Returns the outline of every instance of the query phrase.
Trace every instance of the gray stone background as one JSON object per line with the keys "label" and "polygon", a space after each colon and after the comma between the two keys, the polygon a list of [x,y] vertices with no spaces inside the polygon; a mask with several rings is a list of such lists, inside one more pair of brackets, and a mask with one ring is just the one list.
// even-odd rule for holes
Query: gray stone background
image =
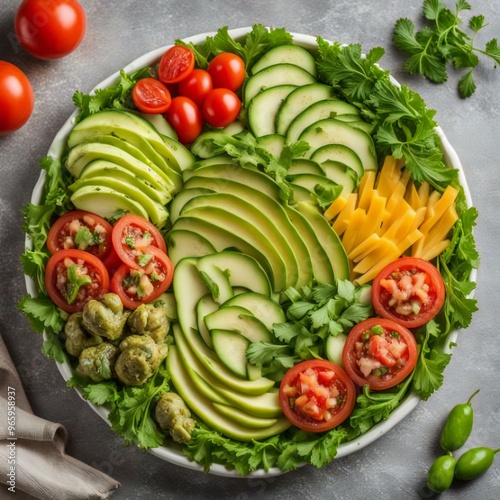
{"label": "gray stone background", "polygon": [[[17,366],[34,411],[43,418],[62,423],[69,432],[68,453],[116,478],[123,485],[112,497],[118,499],[184,498],[263,499],[413,499],[433,497],[425,487],[426,471],[439,452],[437,443],[441,425],[452,406],[463,401],[478,387],[482,392],[473,400],[477,419],[468,446],[500,446],[500,408],[498,312],[500,188],[498,170],[500,166],[500,69],[485,59],[476,74],[478,89],[473,97],[462,101],[456,94],[457,75],[452,71],[448,84],[438,85],[402,73],[403,57],[392,44],[392,28],[397,19],[404,16],[421,23],[422,3],[399,0],[256,0],[241,2],[226,0],[149,1],[119,0],[81,0],[88,17],[87,34],[80,48],[66,58],[51,62],[38,61],[21,50],[14,41],[13,21],[19,1],[0,0],[0,58],[20,66],[30,78],[36,95],[35,110],[28,124],[19,131],[0,139],[0,238],[1,260],[0,331]],[[387,49],[381,65],[424,97],[461,159],[474,202],[480,214],[475,234],[481,258],[476,296],[480,308],[468,330],[461,332],[441,389],[383,437],[361,451],[337,460],[321,470],[305,467],[293,473],[269,479],[237,479],[212,476],[174,466],[133,447],[129,447],[72,391],[67,389],[54,363],[44,358],[40,351],[41,339],[33,333],[15,305],[25,291],[19,257],[23,250],[21,207],[28,202],[39,173],[38,159],[46,154],[53,137],[74,109],[71,99],[74,90],[89,91],[95,85],[142,54],[180,38],[211,31],[226,25],[232,28],[251,26],[255,22],[348,43],[359,42],[366,51],[377,45]],[[494,465],[480,480],[454,485],[442,498],[497,499],[500,483],[500,456]],[[474,14],[484,14],[490,25],[476,38],[479,45],[500,34],[500,0],[471,0]]]}

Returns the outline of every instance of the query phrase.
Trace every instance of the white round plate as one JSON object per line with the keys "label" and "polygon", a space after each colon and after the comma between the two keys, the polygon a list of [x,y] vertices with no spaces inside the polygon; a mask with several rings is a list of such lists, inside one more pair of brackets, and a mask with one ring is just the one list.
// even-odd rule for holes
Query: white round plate
{"label": "white round plate", "polygon": [[[364,434],[354,440],[340,445],[336,459],[353,453],[372,443],[390,430],[408,415],[420,402],[419,396],[412,392],[397,409],[393,411],[388,419],[379,423]],[[441,129],[437,126],[436,131],[440,138],[446,164],[450,167],[458,170],[460,182],[464,189],[468,205],[472,206],[470,194],[460,160]],[[169,445],[149,450],[155,456],[176,465],[195,470],[203,471],[202,467],[196,463],[188,460],[176,444]],[[48,151],[49,156],[60,158],[63,152],[66,139],[73,127],[77,112],[76,110],[64,124],[54,139]],[[170,46],[165,46],[150,52],[136,59],[123,69],[127,73],[158,62],[161,57]],[[295,42],[311,50],[317,47],[316,38],[309,35],[292,33]],[[31,203],[38,204],[41,200],[45,178],[43,170],[32,194]],[[209,472],[215,475],[234,477],[242,477],[235,471],[227,470],[223,465],[213,464]],[[258,470],[245,477],[269,477],[284,474],[279,468],[273,468],[268,471]],[[66,381],[72,377],[72,370],[69,362],[56,363],[61,374]],[[212,36],[216,33],[206,33],[197,35],[184,39],[186,43],[190,42],[196,45],[202,44],[208,36]],[[252,28],[246,27],[228,31],[232,39],[242,39]],[[108,87],[117,81],[119,77],[118,71],[97,85],[95,89]],[[85,400],[91,408],[109,424],[107,417],[109,411]],[[28,293],[33,296],[37,294],[35,283],[27,276],[25,280]],[[445,349],[449,352],[448,344],[456,341],[457,331],[450,333]],[[476,275],[475,269],[471,274],[470,281],[475,281]],[[26,243],[27,248],[31,248],[31,242],[27,238]]]}

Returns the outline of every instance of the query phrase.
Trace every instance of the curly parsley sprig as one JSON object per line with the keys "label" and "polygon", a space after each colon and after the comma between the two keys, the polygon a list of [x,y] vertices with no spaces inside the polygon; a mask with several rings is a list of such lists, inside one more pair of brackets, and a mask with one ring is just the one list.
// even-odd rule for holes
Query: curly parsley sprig
{"label": "curly parsley sprig", "polygon": [[484,55],[494,60],[496,64],[500,64],[500,49],[496,37],[487,42],[483,50],[474,45],[475,35],[486,26],[484,15],[472,16],[467,24],[472,33],[472,37],[460,29],[462,22],[460,15],[463,11],[471,10],[470,4],[464,0],[457,0],[453,11],[445,6],[441,0],[424,0],[423,8],[425,19],[430,22],[423,29],[416,31],[413,22],[406,18],[399,19],[396,23],[393,35],[394,42],[398,48],[410,55],[403,68],[410,74],[422,74],[430,80],[437,83],[444,83],[448,80],[447,66],[450,62],[456,69],[469,68],[459,81],[458,88],[460,95],[465,98],[471,96],[477,88],[473,78],[474,68],[480,64],[479,55]]}

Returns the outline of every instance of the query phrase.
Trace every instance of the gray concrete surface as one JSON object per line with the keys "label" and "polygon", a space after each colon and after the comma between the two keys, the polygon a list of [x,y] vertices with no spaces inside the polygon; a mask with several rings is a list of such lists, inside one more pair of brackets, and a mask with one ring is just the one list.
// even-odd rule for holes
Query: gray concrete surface
{"label": "gray concrete surface", "polygon": [[[405,16],[421,22],[421,3],[398,0],[251,0],[244,2],[225,0],[184,1],[82,0],[88,16],[88,32],[78,51],[54,63],[35,60],[16,46],[12,28],[18,1],[1,0],[0,25],[0,58],[16,64],[29,74],[37,99],[33,116],[23,129],[0,140],[0,238],[1,260],[0,331],[17,365],[34,411],[44,418],[62,423],[69,432],[68,453],[118,479],[123,485],[112,497],[118,499],[194,498],[253,499],[413,499],[433,497],[425,487],[426,472],[438,452],[439,428],[453,405],[464,400],[478,387],[481,391],[474,401],[476,421],[468,446],[485,445],[500,447],[500,370],[498,326],[500,175],[500,69],[485,59],[477,72],[477,93],[469,100],[460,100],[456,91],[457,76],[452,72],[448,84],[439,86],[401,72],[403,58],[392,45],[392,28],[397,18]],[[217,477],[177,467],[125,444],[73,391],[67,389],[55,365],[40,354],[41,338],[32,333],[28,323],[15,307],[25,290],[19,259],[23,246],[21,207],[27,202],[39,174],[38,159],[45,155],[54,135],[74,109],[71,98],[75,89],[89,91],[94,85],[142,54],[180,38],[213,30],[226,25],[235,28],[259,23],[348,43],[360,42],[365,50],[377,45],[386,48],[386,54],[380,63],[401,82],[408,84],[423,96],[429,107],[437,110],[437,119],[462,161],[474,202],[480,214],[475,234],[481,257],[476,296],[480,308],[468,330],[461,332],[441,389],[390,432],[366,448],[319,470],[307,466],[293,473],[270,479],[238,479]],[[500,485],[500,456],[493,467],[480,480],[459,484],[440,496],[444,499],[497,499]],[[490,25],[478,37],[479,45],[500,34],[500,0],[472,0],[473,14],[484,14]]]}

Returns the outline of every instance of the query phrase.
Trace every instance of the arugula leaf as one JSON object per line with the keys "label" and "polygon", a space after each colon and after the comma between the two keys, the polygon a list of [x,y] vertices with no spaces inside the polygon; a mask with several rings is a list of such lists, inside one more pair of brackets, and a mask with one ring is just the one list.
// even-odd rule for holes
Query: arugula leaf
{"label": "arugula leaf", "polygon": [[80,112],[76,118],[75,123],[79,122],[88,116],[104,109],[126,109],[133,108],[133,104],[131,100],[131,95],[134,85],[138,80],[152,76],[149,68],[145,67],[127,74],[122,69],[120,72],[118,83],[104,89],[96,89],[93,94],[86,94],[80,91],[76,91],[73,96],[73,101],[76,106],[80,108]]}
{"label": "arugula leaf", "polygon": [[500,52],[495,38],[487,43],[484,50],[474,46],[474,38],[477,33],[486,26],[484,15],[471,16],[468,26],[473,33],[472,37],[467,34],[459,28],[462,22],[460,15],[463,11],[471,10],[470,4],[464,0],[457,0],[454,12],[449,9],[439,0],[424,0],[423,6],[424,16],[429,22],[427,26],[416,32],[413,22],[405,18],[398,19],[394,27],[393,40],[397,48],[407,53],[409,57],[404,65],[404,69],[410,74],[421,74],[433,82],[442,83],[447,81],[447,64],[451,62],[455,68],[471,68],[460,78],[458,86],[459,94],[464,98],[469,97],[475,92],[476,88],[473,77],[473,70],[480,62],[477,54],[482,54],[493,59],[497,64],[500,60]]}

